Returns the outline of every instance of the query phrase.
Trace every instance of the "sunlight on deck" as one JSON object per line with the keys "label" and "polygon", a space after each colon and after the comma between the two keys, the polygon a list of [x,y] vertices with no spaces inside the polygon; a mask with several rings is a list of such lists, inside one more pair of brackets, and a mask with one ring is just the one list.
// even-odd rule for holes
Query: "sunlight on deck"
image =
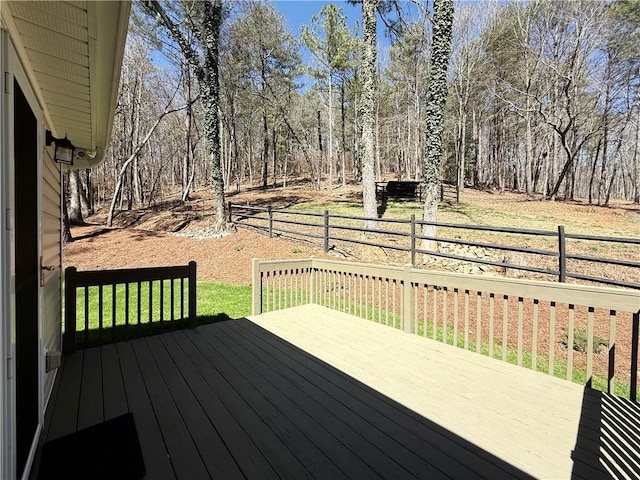
{"label": "sunlight on deck", "polygon": [[585,389],[579,385],[492,359],[316,305],[306,305],[250,317],[251,321],[435,423],[534,477],[543,478],[571,478],[574,465],[572,457],[578,435]]}

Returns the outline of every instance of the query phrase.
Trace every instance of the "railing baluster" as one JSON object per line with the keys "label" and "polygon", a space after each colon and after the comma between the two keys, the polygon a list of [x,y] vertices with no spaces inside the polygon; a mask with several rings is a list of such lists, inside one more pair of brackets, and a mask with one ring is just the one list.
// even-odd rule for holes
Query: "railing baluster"
{"label": "railing baluster", "polygon": [[433,314],[432,323],[432,339],[436,341],[436,334],[438,319],[438,296],[439,288],[434,286],[433,293],[433,303],[432,310]]}
{"label": "railing baluster", "polygon": [[469,349],[469,297],[470,293],[469,290],[465,290],[464,295],[464,349],[467,350]]}
{"label": "railing baluster", "polygon": [[524,323],[523,306],[524,300],[522,297],[518,297],[518,313],[517,336],[517,365],[522,367],[523,355],[523,329]]}
{"label": "railing baluster", "polygon": [[454,321],[452,345],[458,347],[458,341],[459,319],[459,289],[454,287]]}
{"label": "railing baluster", "polygon": [[476,352],[479,353],[481,352],[482,344],[482,292],[477,290],[476,295],[476,331],[477,329],[476,336]]}
{"label": "railing baluster", "polygon": [[125,339],[129,339],[129,312],[130,308],[129,289],[129,283],[125,283],[125,323],[124,321],[125,328],[124,326],[125,332]]}
{"label": "railing baluster", "polygon": [[509,299],[508,295],[503,295],[503,316],[502,325],[503,329],[502,334],[502,361],[507,361],[508,337],[508,319],[509,303]]}
{"label": "railing baluster", "polygon": [[609,323],[609,332],[608,355],[609,361],[608,370],[607,393],[613,393],[615,390],[615,356],[616,334],[616,310],[610,310]]}
{"label": "railing baluster", "polygon": [[84,336],[84,344],[87,345],[89,341],[90,320],[89,307],[89,287],[85,285],[84,290],[84,323],[85,327]]}
{"label": "railing baluster", "polygon": [[103,287],[101,284],[98,291],[99,315],[98,330],[98,334],[99,344],[102,344],[103,317]]}
{"label": "railing baluster", "polygon": [[170,279],[170,290],[171,298],[170,305],[171,313],[170,318],[172,322],[172,325],[175,318],[175,292],[174,279]]}
{"label": "railing baluster", "polygon": [[152,326],[153,318],[153,281],[149,281],[149,290],[148,294],[149,310],[149,328],[153,327]]}
{"label": "railing baluster", "polygon": [[566,376],[567,380],[572,381],[573,377],[573,359],[574,337],[574,319],[575,313],[573,304],[569,304],[568,328],[567,333],[568,333],[567,348],[567,371]]}
{"label": "railing baluster", "polygon": [[443,287],[443,301],[442,324],[442,342],[445,343],[447,342],[447,334],[448,312],[448,295],[449,293],[447,287]]}
{"label": "railing baluster", "polygon": [[550,324],[549,331],[549,362],[548,375],[554,375],[555,365],[554,366],[555,356],[555,345],[556,341],[555,337],[556,315],[556,302],[551,300],[550,305],[550,313],[549,320]]}
{"label": "railing baluster", "polygon": [[538,326],[539,304],[539,300],[534,298],[533,309],[533,313],[532,336],[532,349],[531,354],[532,360],[531,369],[535,371],[537,368],[537,357],[538,335]]}
{"label": "railing baluster", "polygon": [[488,354],[492,359],[494,356],[494,326],[495,316],[494,318],[495,312],[495,294],[490,292],[489,299],[489,350]]}
{"label": "railing baluster", "polygon": [[594,344],[593,340],[594,330],[594,307],[588,307],[587,328],[587,373],[586,371],[587,379],[587,386],[591,387],[592,383],[593,367],[593,354]]}

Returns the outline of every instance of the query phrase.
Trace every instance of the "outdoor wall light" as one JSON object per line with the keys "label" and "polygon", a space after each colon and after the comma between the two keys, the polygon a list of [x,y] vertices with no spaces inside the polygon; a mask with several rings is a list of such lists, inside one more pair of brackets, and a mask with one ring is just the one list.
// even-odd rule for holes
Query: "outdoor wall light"
{"label": "outdoor wall light", "polygon": [[62,139],[53,137],[51,131],[47,130],[46,133],[46,145],[49,146],[53,143],[55,143],[54,158],[54,162],[62,164],[69,165],[73,165],[73,160],[75,148],[66,135]]}

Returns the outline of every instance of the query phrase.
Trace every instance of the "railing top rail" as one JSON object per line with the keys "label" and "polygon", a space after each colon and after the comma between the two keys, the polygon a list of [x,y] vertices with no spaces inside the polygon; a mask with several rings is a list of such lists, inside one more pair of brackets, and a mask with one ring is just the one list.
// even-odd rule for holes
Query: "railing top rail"
{"label": "railing top rail", "polygon": [[501,233],[510,233],[543,236],[551,236],[555,237],[558,235],[557,231],[552,231],[506,227],[498,227],[482,225],[470,225],[439,222],[435,222],[419,220],[416,220],[416,225],[426,225],[440,227],[463,229],[486,231]]}
{"label": "railing top rail", "polygon": [[462,290],[479,291],[510,296],[550,301],[561,303],[594,307],[620,311],[636,312],[640,310],[640,291],[606,287],[569,284],[536,280],[478,276],[446,272],[437,272],[414,269],[409,266],[404,267],[379,265],[312,258],[305,261],[275,261],[265,262],[272,270],[279,264],[310,262],[313,269],[328,269],[348,273],[406,281],[418,284],[425,284]]}
{"label": "railing top rail", "polygon": [[259,270],[261,273],[271,271],[275,271],[283,269],[304,268],[312,268],[313,264],[313,258],[303,259],[277,260],[262,260],[253,258],[253,261],[259,265]]}
{"label": "railing top rail", "polygon": [[[74,284],[78,287],[108,285],[173,279],[188,278],[190,273],[190,265],[179,265],[181,266],[158,267],[132,268],[108,270],[93,270],[75,271],[75,279]],[[70,268],[76,269],[73,267],[67,267],[66,271]]]}
{"label": "railing top rail", "polygon": [[596,241],[601,241],[617,243],[623,243],[640,245],[640,238],[622,237],[597,236],[591,235],[579,234],[565,233],[565,238],[570,239],[574,239]]}
{"label": "railing top rail", "polygon": [[305,212],[296,210],[286,209],[273,209],[272,212],[277,213],[282,213],[292,215],[309,216],[322,218],[324,215],[323,213],[313,212]]}

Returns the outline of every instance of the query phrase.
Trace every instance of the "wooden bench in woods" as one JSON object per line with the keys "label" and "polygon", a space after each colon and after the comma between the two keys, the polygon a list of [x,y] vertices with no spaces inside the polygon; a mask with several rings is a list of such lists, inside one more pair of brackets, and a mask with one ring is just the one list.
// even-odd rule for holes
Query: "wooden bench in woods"
{"label": "wooden bench in woods", "polygon": [[378,199],[384,200],[388,198],[418,198],[421,202],[423,191],[423,186],[421,182],[411,181],[390,181],[386,182],[376,182],[376,195]]}

